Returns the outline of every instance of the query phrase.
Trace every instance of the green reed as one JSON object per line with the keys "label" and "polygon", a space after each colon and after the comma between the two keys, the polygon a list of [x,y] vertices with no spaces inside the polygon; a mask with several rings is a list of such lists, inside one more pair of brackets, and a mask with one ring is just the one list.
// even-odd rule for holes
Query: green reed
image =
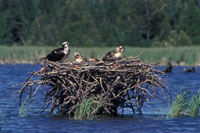
{"label": "green reed", "polygon": [[185,92],[183,93],[181,93],[177,95],[175,99],[172,103],[170,107],[170,109],[168,113],[168,116],[172,117],[187,116],[194,117],[198,117],[198,116],[200,112],[200,92],[199,92],[191,97],[190,98],[186,96],[187,93]]}
{"label": "green reed", "polygon": [[168,116],[173,117],[177,117],[181,115],[182,115],[182,114],[184,111],[187,105],[188,105],[185,99],[185,94],[187,93],[180,93],[182,94],[178,94],[175,99],[172,103],[170,107],[170,109],[168,113]]}
{"label": "green reed", "polygon": [[91,120],[95,118],[96,116],[96,114],[100,107],[100,104],[95,103],[93,97],[90,98],[85,100],[83,100],[83,102],[79,104],[75,111],[74,115],[74,119],[81,120]]}
{"label": "green reed", "polygon": [[22,117],[26,116],[28,111],[30,111],[30,105],[33,100],[29,98],[31,97],[29,96],[27,96],[22,103],[19,109],[19,116]]}
{"label": "green reed", "polygon": [[[178,62],[182,61],[190,65],[197,63],[200,63],[200,55],[199,50],[200,52],[200,47],[194,46],[190,47],[178,47],[158,48],[146,48],[130,47],[126,47],[126,51],[123,53],[125,57],[130,56],[137,57],[141,59],[143,61],[151,63],[160,63],[164,64],[171,58],[174,62]],[[19,63],[28,62],[39,62],[39,59],[43,57],[52,50],[58,47],[32,46],[0,46],[0,61],[5,62],[15,62]],[[113,47],[91,47],[93,48],[85,47],[75,47],[71,46],[70,49],[71,49],[71,53],[67,61],[71,61],[73,58],[73,53],[75,52],[79,52],[82,56],[89,57],[96,57],[100,59],[109,51],[113,50],[115,48]]]}

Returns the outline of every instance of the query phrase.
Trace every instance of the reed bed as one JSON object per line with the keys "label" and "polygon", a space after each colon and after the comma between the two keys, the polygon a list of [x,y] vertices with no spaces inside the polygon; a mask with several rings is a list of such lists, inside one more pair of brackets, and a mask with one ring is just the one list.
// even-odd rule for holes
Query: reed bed
{"label": "reed bed", "polygon": [[[144,48],[130,47],[126,47],[126,52],[125,50],[124,54],[126,57],[133,56],[139,56],[140,59],[146,62],[153,63],[158,63],[158,62],[164,65],[168,62],[169,58],[170,60],[171,58],[174,63],[179,62],[184,62],[188,65],[200,64],[200,57],[199,50],[200,52],[200,47],[194,46],[190,46],[192,47],[178,47],[158,48]],[[27,63],[38,63],[39,59],[43,57],[52,50],[56,48],[57,47],[31,46],[0,46],[0,62],[7,63]],[[74,46],[70,47],[71,51],[71,53],[78,52],[86,57],[91,57],[93,56],[98,58],[102,58],[104,54],[108,51],[112,50],[115,48],[113,47],[94,47],[90,48],[80,47],[72,47]],[[67,61],[72,61],[72,53]]]}
{"label": "reed bed", "polygon": [[172,103],[170,107],[170,109],[168,113],[168,116],[173,117],[187,116],[194,117],[198,117],[200,112],[200,92],[197,93],[192,96],[190,94],[188,97],[188,92],[183,92],[179,94],[178,94]]}
{"label": "reed bed", "polygon": [[66,63],[57,63],[45,60],[42,62],[42,66],[41,70],[32,73],[32,75],[25,82],[23,87],[19,91],[20,104],[23,96],[27,96],[33,97],[37,93],[39,89],[45,89],[45,101],[44,105],[43,110],[49,110],[49,114],[55,112],[59,114],[66,115],[76,119],[89,119],[99,115],[109,115],[114,116],[118,115],[118,109],[120,108],[123,112],[124,108],[129,108],[135,113],[142,114],[142,108],[144,103],[147,102],[149,97],[159,98],[154,95],[160,95],[159,99],[160,98],[166,98],[166,93],[170,94],[168,90],[161,82],[159,75],[161,72],[154,69],[155,66],[144,62],[136,58],[130,57],[111,62],[104,62],[102,61],[94,63],[88,63],[88,62],[80,64],[68,62]]}

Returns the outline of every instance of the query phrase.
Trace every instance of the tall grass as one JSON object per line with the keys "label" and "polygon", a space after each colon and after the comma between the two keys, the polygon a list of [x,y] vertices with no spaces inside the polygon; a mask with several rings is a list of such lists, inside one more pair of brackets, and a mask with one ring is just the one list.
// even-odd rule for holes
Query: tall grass
{"label": "tall grass", "polygon": [[189,102],[187,109],[186,107],[185,113],[187,116],[196,117],[197,117],[199,112],[200,106],[200,93],[199,93],[195,95],[194,95]]}
{"label": "tall grass", "polygon": [[175,99],[172,103],[170,107],[170,109],[168,113],[169,116],[173,117],[177,117],[181,115],[182,115],[182,114],[184,111],[187,105],[185,98],[185,96],[186,92],[180,94],[178,94]]}
{"label": "tall grass", "polygon": [[81,103],[79,105],[76,109],[75,111],[74,118],[74,119],[81,120],[85,120],[83,119],[90,120],[91,120],[95,118],[97,112],[100,107],[100,104],[95,103],[93,97],[90,98],[85,100]]}
{"label": "tall grass", "polygon": [[200,92],[199,92],[191,97],[190,98],[186,96],[186,92],[182,93],[181,93],[177,95],[175,99],[172,103],[170,107],[170,109],[168,113],[168,116],[173,117],[178,117],[183,115],[184,116],[197,117],[199,115],[200,109]]}
{"label": "tall grass", "polygon": [[[178,47],[158,48],[144,48],[130,47],[126,47],[126,51],[124,52],[124,56],[132,56],[134,57],[139,55],[139,58],[145,62],[156,63],[160,62],[163,63],[167,62],[167,60],[171,58],[174,62],[181,61],[185,62],[187,64],[191,65],[196,63],[200,63],[200,55],[199,50],[200,52],[200,47],[194,46],[190,47]],[[32,46],[0,46],[0,61],[5,62],[19,62],[23,63],[25,61],[31,62],[29,61],[37,62],[40,60],[38,59],[43,57],[52,50],[56,48],[56,47],[33,46]],[[94,47],[90,48],[82,47],[75,47],[71,46],[70,49],[71,49],[71,53],[69,58],[68,61],[71,61],[73,57],[73,53],[76,52],[80,52],[80,54],[88,58],[89,57],[93,56],[101,59],[107,52],[114,49],[114,47]]]}

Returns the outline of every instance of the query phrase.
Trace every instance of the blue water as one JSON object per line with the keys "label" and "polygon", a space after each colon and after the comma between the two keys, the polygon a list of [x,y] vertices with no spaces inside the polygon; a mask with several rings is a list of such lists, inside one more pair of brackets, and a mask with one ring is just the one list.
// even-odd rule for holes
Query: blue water
{"label": "blue water", "polygon": [[[133,115],[130,110],[126,110],[126,116],[124,117],[106,118],[94,120],[86,120],[82,121],[76,120],[72,120],[62,117],[52,115],[48,115],[46,112],[42,113],[37,113],[42,104],[42,100],[36,100],[36,103],[31,104],[31,108],[24,117],[19,117],[19,99],[14,97],[16,97],[17,93],[13,93],[20,88],[12,85],[19,83],[24,82],[30,74],[29,72],[36,71],[40,69],[40,65],[10,64],[8,65],[0,65],[0,106],[1,110],[0,117],[0,132],[106,132],[112,132],[116,133],[121,132],[140,132],[138,133],[146,132],[150,133],[161,132],[200,132],[200,118],[198,117],[194,118],[190,117],[166,118],[168,110],[168,104],[169,98],[161,100],[150,98],[149,101],[151,102],[145,104],[143,108],[143,115]],[[167,85],[171,92],[173,97],[179,92],[183,90],[187,90],[193,93],[197,92],[200,88],[200,68],[197,68],[197,73],[183,73],[183,67],[174,67],[173,72],[162,76],[163,82]],[[162,70],[163,67],[156,68]],[[37,96],[41,98],[41,95]]]}

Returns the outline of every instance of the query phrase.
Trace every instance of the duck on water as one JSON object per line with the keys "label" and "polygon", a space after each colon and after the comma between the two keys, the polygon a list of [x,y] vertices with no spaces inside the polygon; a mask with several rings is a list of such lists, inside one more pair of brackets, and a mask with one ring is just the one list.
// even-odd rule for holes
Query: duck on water
{"label": "duck on water", "polygon": [[167,73],[171,73],[173,68],[172,62],[171,59],[168,61],[168,63],[163,71],[163,72]]}
{"label": "duck on water", "polygon": [[194,66],[191,68],[184,68],[184,70],[182,70],[186,73],[191,72],[196,72],[196,67]]}

